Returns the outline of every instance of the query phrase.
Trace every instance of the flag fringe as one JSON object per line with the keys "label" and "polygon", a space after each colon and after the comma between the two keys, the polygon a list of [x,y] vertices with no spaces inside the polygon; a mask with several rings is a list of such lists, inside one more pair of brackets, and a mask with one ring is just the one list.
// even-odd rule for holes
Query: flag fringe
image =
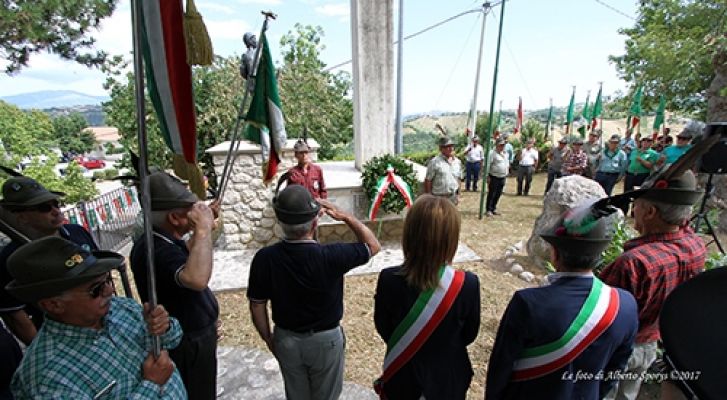
{"label": "flag fringe", "polygon": [[208,32],[201,15],[198,11],[193,0],[187,0],[184,18],[184,32],[187,54],[187,63],[190,65],[211,65],[213,60],[214,54],[210,38]]}

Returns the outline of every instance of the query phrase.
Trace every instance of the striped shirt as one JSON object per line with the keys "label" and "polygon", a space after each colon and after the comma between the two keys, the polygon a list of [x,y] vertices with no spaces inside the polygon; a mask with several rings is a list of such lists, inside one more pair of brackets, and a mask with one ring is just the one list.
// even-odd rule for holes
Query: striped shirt
{"label": "striped shirt", "polygon": [[[74,326],[47,319],[29,348],[10,385],[16,400],[31,399],[186,399],[187,395],[180,376],[176,369],[165,385],[160,386],[142,378],[142,364],[149,353],[152,345],[142,313],[142,307],[132,299],[113,297],[109,311],[104,320],[104,326],[101,330]],[[161,338],[162,348],[174,348],[180,343],[182,332],[179,323],[170,317],[170,328]]]}

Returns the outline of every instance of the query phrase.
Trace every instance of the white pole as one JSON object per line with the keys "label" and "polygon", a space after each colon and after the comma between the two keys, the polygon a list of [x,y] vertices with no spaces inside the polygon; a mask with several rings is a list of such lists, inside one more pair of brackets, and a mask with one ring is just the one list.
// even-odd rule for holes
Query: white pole
{"label": "white pole", "polygon": [[479,47],[475,81],[473,99],[470,113],[473,117],[468,128],[470,131],[470,140],[476,133],[475,131],[477,118],[477,101],[479,84],[481,72],[481,65],[484,43],[485,30],[486,24],[487,14],[491,8],[491,4],[489,2],[485,2],[482,7],[482,17],[483,17],[481,30],[480,45]]}

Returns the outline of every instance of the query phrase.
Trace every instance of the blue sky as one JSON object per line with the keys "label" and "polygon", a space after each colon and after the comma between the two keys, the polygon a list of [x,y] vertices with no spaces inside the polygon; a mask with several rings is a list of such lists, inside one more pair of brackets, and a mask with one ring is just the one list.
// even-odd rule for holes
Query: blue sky
{"label": "blue sky", "polygon": [[[525,110],[547,107],[551,96],[556,106],[565,106],[570,98],[571,86],[576,85],[576,101],[584,101],[587,90],[592,90],[591,99],[595,96],[599,81],[603,81],[605,95],[625,88],[625,84],[617,79],[615,68],[608,61],[608,56],[623,54],[624,36],[618,34],[618,28],[633,26],[633,20],[607,7],[604,3],[634,18],[637,7],[635,0],[508,0],[506,5],[496,105],[502,100],[504,109],[514,109],[521,95]],[[473,12],[404,43],[403,113],[407,114],[437,110],[466,112],[473,96],[477,54],[482,14]],[[333,0],[196,0],[197,7],[205,19],[216,53],[225,56],[243,53],[242,35],[248,31],[258,32],[262,23],[260,10],[273,10],[279,17],[270,23],[268,33],[274,55],[279,61],[279,41],[281,36],[292,29],[295,23],[319,25],[324,29],[322,60],[330,66],[351,59],[349,1]],[[13,76],[0,75],[0,96],[34,91],[70,89],[93,95],[104,95],[102,73],[47,54],[33,56],[30,67]],[[404,0],[404,33],[409,34],[467,10],[479,8],[482,2],[470,0]],[[98,38],[98,47],[114,54],[123,54],[130,58],[131,40],[129,0],[121,0],[114,15],[103,22]],[[496,7],[487,18],[481,80],[478,97],[478,110],[489,109],[500,7]],[[393,0],[395,4],[394,27],[398,19],[398,0]]]}

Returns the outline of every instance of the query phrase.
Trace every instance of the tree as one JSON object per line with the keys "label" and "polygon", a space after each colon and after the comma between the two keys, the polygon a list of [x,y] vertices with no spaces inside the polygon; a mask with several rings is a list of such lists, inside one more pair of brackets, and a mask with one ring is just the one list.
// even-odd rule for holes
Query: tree
{"label": "tree", "polygon": [[644,85],[644,107],[655,109],[660,94],[667,98],[667,108],[693,114],[703,118],[706,113],[706,91],[715,74],[712,63],[716,55],[724,51],[725,35],[727,28],[727,10],[724,6],[724,0],[705,0],[699,1],[677,0],[642,0],[639,10],[639,14],[634,27],[620,30],[627,38],[625,43],[626,51],[624,55],[610,57],[610,61],[614,63],[620,77],[630,83],[634,89],[639,85]]}
{"label": "tree", "polygon": [[5,70],[6,74],[12,74],[27,66],[31,55],[45,50],[58,55],[62,58],[72,60],[87,66],[95,66],[103,63],[107,55],[102,51],[81,53],[81,49],[91,49],[95,41],[90,32],[98,27],[102,19],[111,15],[115,8],[118,0],[54,0],[34,1],[6,0],[0,8],[0,57],[10,62]]}
{"label": "tree", "polygon": [[296,24],[294,30],[283,36],[280,42],[283,56],[283,64],[279,71],[279,87],[288,136],[292,138],[303,137],[304,133],[318,141],[321,146],[318,153],[321,159],[330,159],[353,155],[342,152],[353,139],[353,105],[350,96],[352,86],[350,76],[344,72],[334,74],[322,70],[326,66],[320,59],[320,52],[325,48],[321,41],[324,34],[321,26],[315,26]]}
{"label": "tree", "polygon": [[67,165],[66,174],[63,180],[63,190],[66,194],[64,201],[68,204],[78,203],[77,202],[90,200],[97,196],[99,192],[95,184],[89,179],[83,176],[81,168],[76,161],[73,161]]}
{"label": "tree", "polygon": [[53,137],[53,128],[50,118],[43,112],[36,110],[26,112],[11,104],[0,101],[0,139],[10,165],[17,164],[24,156],[37,156],[42,154],[55,144]]}
{"label": "tree", "polygon": [[91,151],[95,143],[95,137],[91,132],[85,129],[88,125],[82,114],[75,112],[67,116],[60,116],[53,119],[52,121],[54,132],[60,148],[61,152],[70,152],[76,154],[82,154]]}
{"label": "tree", "polygon": [[[238,75],[239,58],[235,56],[224,58],[216,56],[212,66],[194,67],[192,77],[197,119],[197,129],[198,145],[197,156],[206,175],[213,176],[214,170],[211,157],[204,150],[228,139],[238,113],[238,108],[242,98],[242,78]],[[124,73],[127,64],[119,57],[115,57],[103,69],[107,76],[105,87],[110,93],[111,100],[103,104],[108,124],[119,129],[120,141],[123,146],[138,153],[136,108],[135,107],[135,84],[132,73]],[[166,147],[159,128],[159,124],[148,95],[145,102],[146,108],[147,147],[149,158],[149,164],[165,168],[171,168],[171,151]],[[123,164],[128,167],[128,157]]]}

